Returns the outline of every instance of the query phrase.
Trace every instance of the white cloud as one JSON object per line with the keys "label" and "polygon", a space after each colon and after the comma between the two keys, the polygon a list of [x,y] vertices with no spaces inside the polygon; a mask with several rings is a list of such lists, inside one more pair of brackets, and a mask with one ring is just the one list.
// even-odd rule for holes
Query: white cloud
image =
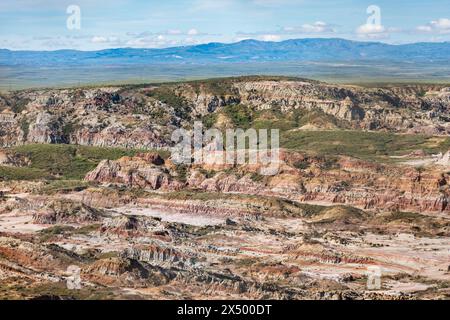
{"label": "white cloud", "polygon": [[318,21],[312,24],[304,24],[300,27],[299,28],[291,27],[287,27],[283,29],[285,32],[290,33],[333,33],[337,31],[330,25],[322,21]]}
{"label": "white cloud", "polygon": [[416,31],[423,33],[429,33],[446,34],[450,34],[450,19],[445,18],[441,18],[437,20],[434,20],[425,25],[417,26]]}
{"label": "white cloud", "polygon": [[236,33],[238,39],[258,38],[259,39],[274,39],[265,41],[279,41],[284,36],[289,36],[309,34],[326,34],[337,33],[333,26],[321,21],[318,21],[311,24],[304,24],[298,27],[284,27],[274,31],[254,32],[253,33],[239,32]]}
{"label": "white cloud", "polygon": [[135,38],[137,39],[133,39],[126,42],[127,46],[136,47],[145,47],[147,44],[146,40],[143,38]]}
{"label": "white cloud", "polygon": [[139,48],[159,48],[182,45],[184,43],[184,39],[182,40],[172,39],[168,38],[163,35],[156,35],[158,36],[140,37],[134,38],[129,40],[126,42],[126,46],[130,47]]}
{"label": "white cloud", "polygon": [[114,36],[107,37],[103,36],[93,36],[91,39],[91,43],[100,44],[113,43],[117,43],[119,42],[119,38]]}
{"label": "white cloud", "polygon": [[266,41],[271,41],[275,42],[276,41],[280,41],[281,39],[282,38],[278,35],[270,34],[260,35],[261,40]]}
{"label": "white cloud", "polygon": [[358,27],[356,32],[359,34],[377,34],[386,32],[386,28],[384,26],[375,24],[365,24]]}
{"label": "white cloud", "polygon": [[192,36],[199,35],[199,34],[198,30],[193,28],[194,29],[190,29],[187,34],[190,36]]}
{"label": "white cloud", "polygon": [[427,25],[421,25],[423,26],[418,26],[416,29],[417,31],[422,32],[428,33],[433,31],[433,28],[431,26]]}
{"label": "white cloud", "polygon": [[207,36],[216,35],[217,37],[217,34],[212,34],[201,32],[198,29],[192,28],[186,31],[185,31],[178,29],[170,29],[165,31],[157,32],[152,32],[148,31],[137,33],[127,32],[127,36],[139,38],[146,37],[163,35],[164,36],[176,37],[179,36],[187,36],[191,37],[196,36]]}
{"label": "white cloud", "polygon": [[358,37],[366,39],[385,39],[390,37],[390,33],[399,31],[399,30],[392,28],[387,28],[384,26],[380,24],[365,24],[360,26],[356,29],[356,33]]}
{"label": "white cloud", "polygon": [[449,30],[450,28],[450,19],[442,18],[435,21],[433,21],[432,24],[433,25],[437,28],[440,29]]}
{"label": "white cloud", "polygon": [[91,40],[92,43],[106,43],[108,41],[106,37],[98,36],[94,36]]}

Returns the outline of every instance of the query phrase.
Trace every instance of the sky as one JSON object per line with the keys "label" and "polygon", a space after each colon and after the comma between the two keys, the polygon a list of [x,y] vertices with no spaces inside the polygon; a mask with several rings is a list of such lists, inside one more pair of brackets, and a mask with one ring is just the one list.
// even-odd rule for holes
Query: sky
{"label": "sky", "polygon": [[370,0],[195,0],[110,0],[106,1],[88,0],[0,0],[0,48],[15,50],[52,50],[63,49],[94,50],[123,47],[148,48],[158,48],[216,42],[230,43],[248,39],[268,41],[280,41],[299,38],[341,38],[363,41],[377,41],[395,44],[419,42],[435,42],[450,41],[450,0]]}

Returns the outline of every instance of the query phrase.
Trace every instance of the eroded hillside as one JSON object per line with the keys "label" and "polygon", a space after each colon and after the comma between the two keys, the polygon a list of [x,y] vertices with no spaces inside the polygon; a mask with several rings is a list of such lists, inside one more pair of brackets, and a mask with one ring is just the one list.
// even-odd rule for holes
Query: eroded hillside
{"label": "eroded hillside", "polygon": [[193,82],[189,83],[123,87],[72,89],[55,89],[13,92],[0,98],[2,130],[0,143],[4,146],[12,146],[24,143],[67,143],[98,146],[148,148],[169,146],[172,129],[180,126],[189,127],[195,119],[203,119],[208,125],[221,127],[231,125],[263,127],[270,123],[285,130],[300,129],[358,129],[407,133],[420,133],[434,135],[446,135],[449,131],[450,92],[448,87],[434,85],[376,88],[366,88],[351,86],[339,86],[293,78],[268,78],[249,77]]}
{"label": "eroded hillside", "polygon": [[[296,78],[248,77],[171,84],[94,88],[31,90],[10,93],[1,97],[0,206],[0,298],[38,298],[89,299],[128,298],[157,299],[420,299],[449,297],[450,265],[450,152],[449,126],[450,92],[448,87],[423,85],[375,88],[339,86]],[[262,176],[258,165],[176,164],[169,153],[171,133],[177,128],[191,128],[195,120],[201,120],[206,128],[279,128],[282,134],[280,171],[272,176]],[[382,287],[375,289],[366,287],[369,267],[378,267],[382,274]],[[73,290],[67,286],[68,279],[73,279],[74,267],[78,272],[81,288]]]}

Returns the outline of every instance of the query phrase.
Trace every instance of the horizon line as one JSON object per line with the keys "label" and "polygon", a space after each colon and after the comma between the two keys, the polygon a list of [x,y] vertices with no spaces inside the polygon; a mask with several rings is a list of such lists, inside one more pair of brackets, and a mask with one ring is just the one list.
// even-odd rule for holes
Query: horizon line
{"label": "horizon line", "polygon": [[4,51],[17,52],[51,52],[66,51],[89,52],[99,52],[103,51],[124,49],[139,50],[161,50],[177,48],[183,48],[196,47],[204,45],[218,44],[225,45],[230,45],[242,43],[247,42],[270,43],[283,43],[292,41],[307,40],[341,40],[349,42],[359,43],[374,44],[379,44],[389,46],[404,46],[418,44],[446,44],[450,43],[450,41],[424,41],[405,43],[399,44],[395,44],[379,41],[371,41],[355,40],[336,37],[324,38],[326,37],[318,37],[314,38],[296,38],[288,39],[280,41],[267,41],[255,39],[246,39],[234,42],[209,42],[191,45],[170,46],[166,47],[120,47],[108,48],[96,50],[88,50],[68,48],[51,50],[30,50],[25,49],[23,50],[19,50],[4,48],[0,48],[0,50]]}

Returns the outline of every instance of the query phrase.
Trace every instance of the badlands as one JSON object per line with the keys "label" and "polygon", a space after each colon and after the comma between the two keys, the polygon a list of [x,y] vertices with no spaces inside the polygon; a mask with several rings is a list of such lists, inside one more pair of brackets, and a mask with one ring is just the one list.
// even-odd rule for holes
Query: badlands
{"label": "badlands", "polygon": [[[165,84],[14,91],[0,94],[0,299],[390,299],[448,299],[450,295],[450,173],[450,88],[443,85],[381,85],[377,87],[342,86],[296,78],[268,77],[243,77]],[[281,161],[279,173],[272,176],[261,175],[258,166],[240,165],[177,164],[171,156],[171,133],[178,128],[191,129],[194,121],[202,121],[205,127],[223,131],[230,128],[280,129]]]}

